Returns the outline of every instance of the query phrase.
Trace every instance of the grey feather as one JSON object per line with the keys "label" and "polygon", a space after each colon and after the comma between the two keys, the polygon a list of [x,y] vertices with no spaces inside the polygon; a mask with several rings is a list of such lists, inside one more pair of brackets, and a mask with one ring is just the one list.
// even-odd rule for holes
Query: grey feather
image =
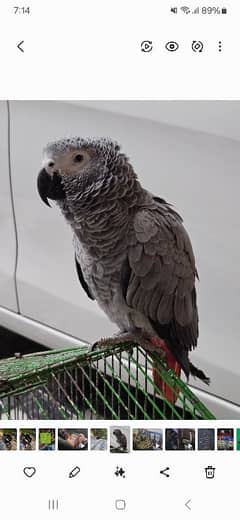
{"label": "grey feather", "polygon": [[79,280],[84,290],[90,299],[94,300],[94,298],[86,282],[85,281],[80,264],[75,255],[75,260],[78,277]]}

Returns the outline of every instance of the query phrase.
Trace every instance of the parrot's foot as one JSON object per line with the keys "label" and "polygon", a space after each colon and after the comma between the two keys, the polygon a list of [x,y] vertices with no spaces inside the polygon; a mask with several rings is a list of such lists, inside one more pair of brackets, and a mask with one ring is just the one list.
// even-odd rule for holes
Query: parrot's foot
{"label": "parrot's foot", "polygon": [[124,333],[116,333],[114,336],[110,337],[101,338],[101,339],[93,343],[91,347],[91,351],[102,348],[110,348],[116,346],[117,346],[123,343],[137,343],[132,334],[123,332]]}
{"label": "parrot's foot", "polygon": [[111,348],[118,345],[126,343],[133,343],[135,347],[138,345],[145,349],[146,351],[151,352],[157,352],[163,360],[165,357],[165,353],[160,344],[162,340],[158,339],[159,342],[153,342],[151,337],[143,332],[134,331],[132,332],[122,332],[118,333],[112,337],[102,338],[94,343],[90,348],[91,351],[101,348]]}

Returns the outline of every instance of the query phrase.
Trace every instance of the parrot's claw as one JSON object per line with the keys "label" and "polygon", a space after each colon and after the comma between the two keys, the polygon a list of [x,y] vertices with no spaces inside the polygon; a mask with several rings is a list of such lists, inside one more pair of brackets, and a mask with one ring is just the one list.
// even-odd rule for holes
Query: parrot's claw
{"label": "parrot's claw", "polygon": [[95,352],[94,351],[102,348],[106,346],[107,346],[107,341],[111,338],[101,338],[101,339],[95,342],[89,347],[89,351],[91,352]]}
{"label": "parrot's claw", "polygon": [[93,343],[90,348],[90,352],[103,348],[110,348],[118,345],[122,343],[127,343],[125,342],[131,341],[132,343],[132,338],[129,338],[125,336],[126,335],[122,336],[116,334],[115,336],[102,338],[99,340]]}
{"label": "parrot's claw", "polygon": [[[139,345],[148,352],[157,352],[160,357],[164,360],[166,355],[164,351],[161,348],[160,344],[157,345],[152,342],[150,337],[143,333],[137,332],[121,332],[116,334],[112,337],[102,338],[98,341],[94,342],[90,348],[90,353],[98,349],[105,348],[111,348],[116,347],[123,343],[131,343],[135,346]],[[132,357],[133,354],[133,348],[127,350]]]}

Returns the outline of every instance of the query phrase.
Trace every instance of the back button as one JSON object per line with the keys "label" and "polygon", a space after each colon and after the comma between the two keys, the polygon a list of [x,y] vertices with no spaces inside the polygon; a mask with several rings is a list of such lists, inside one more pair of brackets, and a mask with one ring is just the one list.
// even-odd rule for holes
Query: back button
{"label": "back button", "polygon": [[24,47],[23,49],[24,40],[20,41],[17,45],[17,47],[23,54],[24,52]]}

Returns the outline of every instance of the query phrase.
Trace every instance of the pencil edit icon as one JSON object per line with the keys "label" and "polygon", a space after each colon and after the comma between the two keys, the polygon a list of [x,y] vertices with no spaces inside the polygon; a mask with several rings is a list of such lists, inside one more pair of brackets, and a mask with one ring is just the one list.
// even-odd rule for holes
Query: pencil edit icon
{"label": "pencil edit icon", "polygon": [[68,478],[73,478],[77,476],[80,472],[80,468],[79,466],[75,466],[70,472],[68,476],[70,477]]}

